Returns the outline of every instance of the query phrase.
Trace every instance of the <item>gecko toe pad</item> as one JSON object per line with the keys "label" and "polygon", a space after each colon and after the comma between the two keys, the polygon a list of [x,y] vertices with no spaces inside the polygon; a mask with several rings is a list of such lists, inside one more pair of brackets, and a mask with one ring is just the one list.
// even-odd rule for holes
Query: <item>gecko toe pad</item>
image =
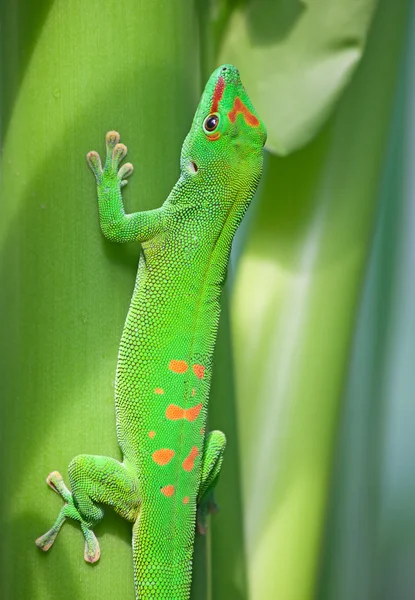
{"label": "gecko toe pad", "polygon": [[118,143],[120,139],[120,135],[118,132],[114,131],[109,131],[106,135],[106,142],[108,147],[112,147],[113,148]]}

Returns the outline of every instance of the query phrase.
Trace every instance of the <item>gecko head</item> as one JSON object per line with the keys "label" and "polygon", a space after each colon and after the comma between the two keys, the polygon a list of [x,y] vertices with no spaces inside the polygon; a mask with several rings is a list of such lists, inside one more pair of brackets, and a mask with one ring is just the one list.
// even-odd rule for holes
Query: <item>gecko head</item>
{"label": "gecko head", "polygon": [[199,104],[189,133],[183,145],[181,160],[182,173],[186,176],[205,181],[211,186],[233,186],[236,190],[239,185],[255,190],[262,170],[263,149],[266,139],[266,128],[255,111],[241,82],[239,71],[232,65],[226,64],[215,70],[209,78]]}

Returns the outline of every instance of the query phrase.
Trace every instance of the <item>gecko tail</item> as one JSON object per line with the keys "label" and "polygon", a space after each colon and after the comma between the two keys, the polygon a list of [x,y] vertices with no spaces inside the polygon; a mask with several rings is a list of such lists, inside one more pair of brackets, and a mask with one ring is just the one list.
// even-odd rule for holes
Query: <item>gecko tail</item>
{"label": "gecko tail", "polygon": [[[192,565],[192,547],[189,556],[182,555],[184,551],[180,551],[180,556],[176,558],[173,540],[168,540],[163,536],[160,528],[154,527],[154,520],[149,528],[146,522],[147,515],[142,512],[134,524],[132,542],[134,569],[134,579],[136,598],[140,600],[190,600]],[[150,529],[152,533],[148,534]]]}

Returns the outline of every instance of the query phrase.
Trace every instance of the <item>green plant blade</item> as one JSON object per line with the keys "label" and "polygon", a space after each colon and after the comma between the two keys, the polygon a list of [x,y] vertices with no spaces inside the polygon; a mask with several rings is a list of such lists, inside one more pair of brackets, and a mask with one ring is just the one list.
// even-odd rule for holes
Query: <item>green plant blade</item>
{"label": "green plant blade", "polygon": [[[264,179],[241,256],[232,301],[233,344],[234,348],[246,554],[250,600],[277,598],[288,600],[309,600],[314,598],[331,476],[332,454],[356,311],[378,197],[378,182],[381,175],[397,69],[401,56],[401,41],[409,4],[391,4],[386,1],[381,3],[361,66],[330,121],[316,139],[302,150],[286,158],[269,157]],[[386,44],[388,48],[387,57],[382,51]]]}
{"label": "green plant blade", "polygon": [[[1,395],[0,416],[2,461],[1,528],[1,597],[17,599],[134,598],[130,525],[108,511],[97,531],[103,553],[95,569],[84,563],[82,534],[76,525],[65,524],[53,548],[45,555],[36,548],[34,540],[52,526],[62,502],[44,483],[48,472],[57,469],[66,475],[68,462],[80,452],[120,457],[116,440],[113,388],[119,340],[134,283],[139,246],[120,247],[106,242],[99,231],[94,179],[86,163],[85,155],[91,148],[103,152],[107,130],[119,129],[136,170],[125,192],[127,210],[149,209],[162,204],[178,176],[180,148],[199,98],[198,28],[194,8],[183,2],[67,2],[56,0],[42,13],[43,21],[37,21],[36,36],[18,40],[25,59],[19,68],[14,97],[9,103],[6,136],[3,140],[0,239],[1,273]],[[3,44],[16,48],[15,32],[23,30],[14,20],[25,19],[27,2],[22,1],[4,11]],[[13,71],[2,71],[1,89],[6,89]]]}
{"label": "green plant blade", "polygon": [[415,46],[412,33],[415,23],[415,7],[412,1],[407,26],[406,56],[400,71],[400,79],[380,191],[380,202],[369,263],[356,326],[335,463],[332,493],[320,581],[319,597],[323,600],[345,600],[351,597],[355,599],[404,600],[415,597],[414,542],[415,510],[415,453],[413,429],[415,404],[413,400],[415,340],[414,238],[415,216],[413,162],[414,150],[414,110],[415,81],[412,67],[415,53]]}

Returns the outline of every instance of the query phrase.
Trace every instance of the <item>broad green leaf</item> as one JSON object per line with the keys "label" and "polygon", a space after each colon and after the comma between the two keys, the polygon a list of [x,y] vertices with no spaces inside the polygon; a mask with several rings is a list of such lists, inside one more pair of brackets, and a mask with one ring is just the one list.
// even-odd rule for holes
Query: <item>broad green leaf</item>
{"label": "broad green leaf", "polygon": [[236,389],[246,557],[250,600],[281,598],[285,600],[311,600],[315,593],[330,485],[332,458],[341,401],[363,272],[366,264],[377,203],[397,72],[401,58],[402,34],[408,8],[408,3],[391,3],[382,1],[368,44],[367,52],[353,81],[328,124],[311,144],[287,158],[269,157],[245,242],[242,247],[231,307],[235,361]]}
{"label": "broad green leaf", "polygon": [[415,597],[415,542],[413,534],[415,526],[415,438],[413,432],[415,416],[414,387],[415,326],[414,245],[415,217],[415,185],[413,165],[415,132],[415,81],[413,67],[415,48],[413,33],[415,22],[414,2],[409,17],[405,60],[400,71],[400,79],[380,189],[380,202],[375,225],[372,247],[356,324],[344,408],[341,414],[340,432],[335,460],[334,476],[319,593],[321,600],[375,599],[380,600],[405,600]]}
{"label": "broad green leaf", "polygon": [[229,62],[235,64],[241,71],[244,83],[256,109],[266,124],[268,131],[267,149],[283,156],[303,146],[313,138],[331,113],[362,57],[370,25],[378,0],[247,0],[234,3],[235,7],[228,18],[229,4],[218,2],[214,16],[220,23],[223,33],[219,62]]}

